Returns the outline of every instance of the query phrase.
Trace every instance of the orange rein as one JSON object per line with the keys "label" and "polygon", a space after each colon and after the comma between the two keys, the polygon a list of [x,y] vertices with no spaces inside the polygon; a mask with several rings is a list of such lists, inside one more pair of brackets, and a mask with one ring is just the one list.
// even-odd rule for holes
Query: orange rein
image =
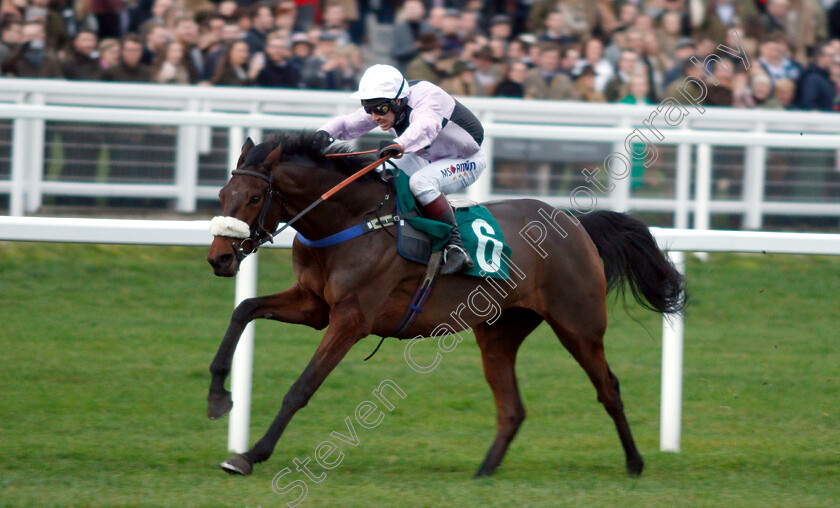
{"label": "orange rein", "polygon": [[347,178],[323,194],[316,200],[281,227],[260,242],[260,246],[265,243],[271,241],[276,236],[318,205],[330,197],[334,194],[379,165],[392,157],[389,155],[379,159],[375,162],[363,168]]}
{"label": "orange rein", "polygon": [[[321,200],[325,200],[357,179],[386,161],[392,157],[389,155],[379,159],[371,164],[363,168],[347,178],[321,196]],[[354,155],[350,153],[346,153],[344,154],[328,154],[327,157],[331,155],[341,156]],[[371,150],[366,152],[356,152],[359,154],[372,153],[379,150]]]}
{"label": "orange rein", "polygon": [[378,151],[376,148],[371,150],[345,153],[334,153],[326,154],[325,157],[330,158],[336,158],[348,156],[360,155],[374,153]]}

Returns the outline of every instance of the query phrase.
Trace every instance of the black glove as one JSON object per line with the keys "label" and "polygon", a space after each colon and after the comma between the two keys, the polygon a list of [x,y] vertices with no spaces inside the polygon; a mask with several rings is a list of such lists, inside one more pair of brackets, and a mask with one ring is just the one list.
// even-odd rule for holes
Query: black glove
{"label": "black glove", "polygon": [[318,151],[323,152],[330,144],[334,142],[334,138],[325,130],[318,130],[313,136],[311,143],[312,147]]}
{"label": "black glove", "polygon": [[402,157],[403,153],[403,147],[398,144],[391,141],[386,140],[382,140],[379,147],[378,156],[380,158],[387,156],[389,156],[394,159],[398,159]]}

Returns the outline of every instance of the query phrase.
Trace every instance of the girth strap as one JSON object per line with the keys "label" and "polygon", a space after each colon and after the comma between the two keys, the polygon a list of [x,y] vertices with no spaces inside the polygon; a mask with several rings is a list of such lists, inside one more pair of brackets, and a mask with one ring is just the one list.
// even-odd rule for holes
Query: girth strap
{"label": "girth strap", "polygon": [[442,254],[440,250],[431,255],[426,271],[422,280],[402,319],[395,330],[391,335],[399,337],[413,322],[417,316],[422,310],[426,300],[431,291],[440,267]]}
{"label": "girth strap", "polygon": [[[397,327],[389,336],[399,337],[413,322],[422,310],[426,300],[431,291],[440,267],[442,254],[441,251],[435,251],[431,256],[425,274],[400,322]],[[364,359],[365,362],[372,357],[377,352],[387,336],[383,336],[373,352]]]}

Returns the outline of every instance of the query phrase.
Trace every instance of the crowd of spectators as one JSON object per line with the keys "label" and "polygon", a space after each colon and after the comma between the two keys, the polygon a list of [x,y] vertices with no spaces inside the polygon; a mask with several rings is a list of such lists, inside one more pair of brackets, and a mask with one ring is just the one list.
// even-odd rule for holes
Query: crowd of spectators
{"label": "crowd of spectators", "polygon": [[[252,86],[355,91],[361,73],[372,63],[393,63],[410,79],[430,80],[456,95],[655,104],[667,96],[679,100],[678,90],[688,76],[708,84],[705,105],[840,111],[840,0],[405,0],[399,3],[382,0],[273,0],[269,2],[234,0],[1,0],[0,5],[0,57],[2,76],[204,85]],[[750,61],[734,60],[721,47],[742,48]]]}

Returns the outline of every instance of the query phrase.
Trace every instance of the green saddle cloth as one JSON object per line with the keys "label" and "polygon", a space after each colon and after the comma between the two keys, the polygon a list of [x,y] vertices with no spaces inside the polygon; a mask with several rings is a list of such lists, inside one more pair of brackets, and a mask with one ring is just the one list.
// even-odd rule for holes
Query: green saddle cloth
{"label": "green saddle cloth", "polygon": [[[479,204],[455,208],[455,214],[464,246],[474,260],[474,267],[460,273],[473,276],[509,279],[508,263],[512,250],[505,242],[503,233],[498,223],[487,208]],[[416,216],[403,219],[417,230],[424,232],[429,238],[433,252],[443,249],[447,245],[452,229],[450,225],[424,217]],[[409,176],[401,171],[392,179],[396,191],[400,214],[405,215],[418,210],[415,199],[409,188]]]}

